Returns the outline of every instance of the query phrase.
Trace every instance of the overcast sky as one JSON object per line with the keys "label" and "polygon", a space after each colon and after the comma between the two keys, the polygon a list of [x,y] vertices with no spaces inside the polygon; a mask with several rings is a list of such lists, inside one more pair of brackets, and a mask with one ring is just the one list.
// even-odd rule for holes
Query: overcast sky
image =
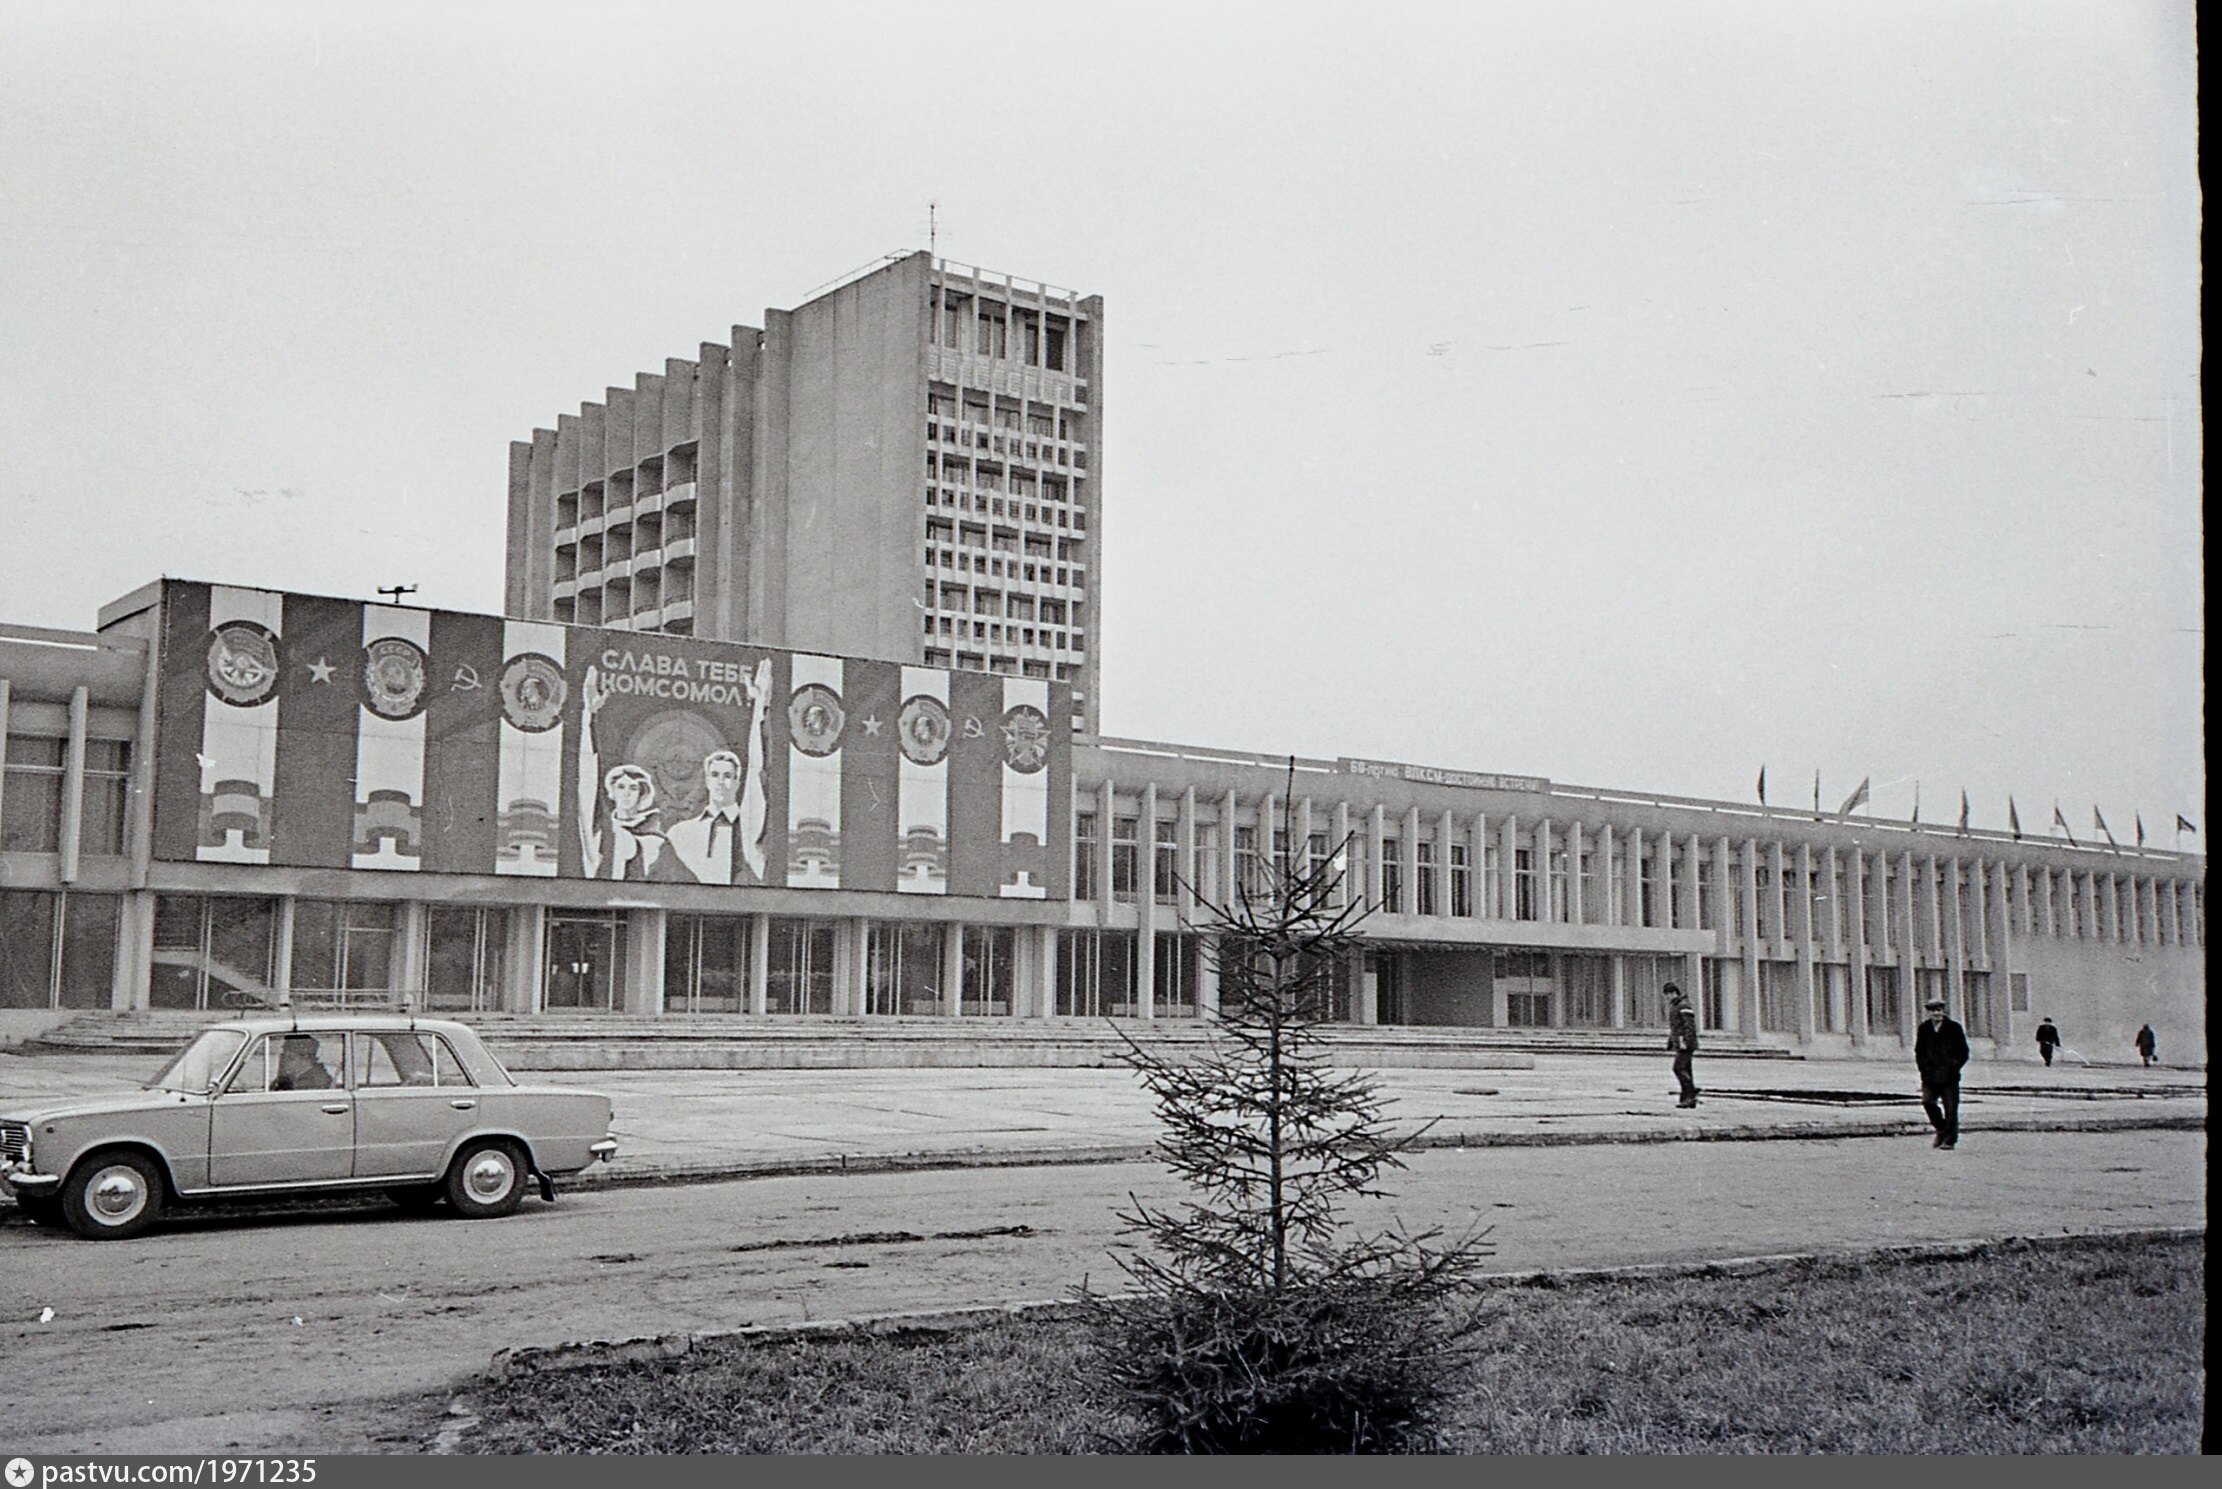
{"label": "overcast sky", "polygon": [[1107,298],[1101,626],[1106,733],[1236,749],[1369,757],[1745,801],[1763,764],[1776,803],[1838,802],[1871,775],[1876,813],[1950,820],[1969,790],[1977,826],[2044,825],[2056,798],[2083,839],[2095,805],[2126,843],[2139,811],[2159,847],[2204,813],[2195,36],[2189,0],[1753,3],[830,5],[33,5],[0,0],[0,622],[90,629],[97,605],[162,573],[356,596],[399,581],[439,608],[499,610],[508,442],[885,254],[924,247],[932,201],[943,255]]}

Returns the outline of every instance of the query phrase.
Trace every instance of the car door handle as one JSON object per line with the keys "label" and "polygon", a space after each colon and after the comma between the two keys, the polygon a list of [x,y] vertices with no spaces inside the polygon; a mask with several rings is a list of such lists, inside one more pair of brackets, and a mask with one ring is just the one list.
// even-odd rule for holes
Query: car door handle
{"label": "car door handle", "polygon": [[465,1099],[457,1099],[450,1102],[451,1107],[458,1110],[473,1110],[477,1104],[475,1100]]}
{"label": "car door handle", "polygon": [[345,1114],[350,1109],[345,1103],[338,1104],[326,1104],[320,1107],[322,1112],[329,1114]]}

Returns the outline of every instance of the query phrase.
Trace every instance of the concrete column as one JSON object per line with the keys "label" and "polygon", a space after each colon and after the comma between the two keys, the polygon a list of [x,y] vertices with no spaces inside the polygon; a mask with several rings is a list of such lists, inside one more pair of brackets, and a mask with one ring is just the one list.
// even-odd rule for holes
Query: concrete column
{"label": "concrete column", "polygon": [[1196,794],[1192,786],[1182,791],[1177,808],[1176,833],[1176,869],[1181,882],[1175,907],[1180,916],[1191,919],[1197,911],[1196,888],[1200,881],[1197,835],[1198,830]]}
{"label": "concrete column", "polygon": [[397,930],[399,952],[392,970],[392,988],[415,1008],[422,1008],[426,999],[428,976],[428,912],[425,903],[411,900],[400,904]]}
{"label": "concrete column", "polygon": [[540,1011],[544,1000],[546,945],[546,907],[537,903],[517,906],[511,917],[511,955],[507,958],[503,1003],[504,1012],[531,1014]]}
{"label": "concrete column", "polygon": [[1760,950],[1762,938],[1758,934],[1757,844],[1755,839],[1746,837],[1739,862],[1738,890],[1744,934],[1742,938],[1742,963],[1744,978],[1741,1027],[1755,1035],[1761,1030],[1760,1005]]}
{"label": "concrete column", "polygon": [[1470,826],[1469,849],[1476,917],[1484,919],[1498,919],[1496,896],[1491,887],[1487,872],[1487,852],[1489,839],[1487,815],[1476,813]]}
{"label": "concrete column", "polygon": [[1340,856],[1341,874],[1330,902],[1337,907],[1349,904],[1359,887],[1352,883],[1349,873],[1349,848],[1351,844],[1351,814],[1348,800],[1338,800],[1333,811],[1331,833],[1333,851]]}
{"label": "concrete column", "polygon": [[1964,994],[1965,981],[1964,974],[1969,964],[1968,959],[1960,879],[1962,863],[1956,855],[1945,860],[1945,876],[1938,892],[1946,902],[1944,908],[1948,973],[1948,1000],[1963,1024],[1968,1016]]}
{"label": "concrete column", "polygon": [[1800,1043],[1810,1043],[1816,1031],[1815,998],[1827,995],[1816,972],[1815,931],[1811,889],[1813,864],[1811,845],[1799,844],[1794,871],[1797,881],[1794,899],[1796,908],[1795,937],[1796,976],[1799,995],[1797,1005],[1797,1032]]}
{"label": "concrete column", "polygon": [[1599,923],[1616,926],[1628,924],[1625,896],[1624,875],[1616,868],[1617,848],[1617,831],[1609,822],[1600,827],[1598,849],[1599,871],[1597,888],[1601,901]]}
{"label": "concrete column", "polygon": [[1059,975],[1060,938],[1058,928],[1046,925],[1029,928],[1026,933],[1033,936],[1037,943],[1035,961],[1036,975],[1034,979],[1034,1015],[1044,1021],[1054,1021],[1057,1016],[1057,990]]}
{"label": "concrete column", "polygon": [[1973,922],[1969,945],[1969,965],[1976,970],[1989,970],[1992,959],[1992,946],[1989,883],[1990,863],[1978,856],[1968,863],[1968,912]]}
{"label": "concrete column", "polygon": [[1137,927],[1136,972],[1139,1001],[1145,1018],[1156,1017],[1155,975],[1155,949],[1158,913],[1156,898],[1157,789],[1153,781],[1144,785],[1138,809],[1137,843],[1141,858],[1137,895]]}
{"label": "concrete column", "polygon": [[84,778],[89,692],[86,686],[77,686],[71,693],[68,706],[58,843],[58,879],[65,886],[75,883],[78,876],[82,833]]}
{"label": "concrete column", "polygon": [[[1843,927],[1847,985],[1845,1027],[1855,1047],[1865,1044],[1870,1034],[1866,996],[1868,955],[1865,854],[1854,848],[1845,872],[1847,903]],[[1836,855],[1832,849],[1831,860],[1833,865]]]}
{"label": "concrete column", "polygon": [[[11,687],[8,678],[0,677],[0,762],[4,762],[9,732],[9,723],[11,708]],[[5,811],[6,770],[0,766],[0,813]],[[150,673],[147,685],[151,693],[157,684],[156,674]],[[159,647],[150,643],[149,651],[159,651]]]}
{"label": "concrete column", "polygon": [[1115,834],[1114,785],[1108,774],[1097,790],[1097,806],[1099,827],[1097,847],[1097,889],[1098,925],[1108,925],[1110,908],[1114,902],[1111,871],[1113,842]]}
{"label": "concrete column", "polygon": [[944,1017],[961,1016],[964,998],[963,978],[965,925],[961,922],[949,922],[944,934],[939,1012]]}
{"label": "concrete column", "polygon": [[1268,793],[1261,797],[1258,807],[1258,853],[1269,892],[1278,894],[1279,883],[1273,872],[1278,859],[1275,852],[1277,840],[1282,830],[1282,803],[1275,795]]}
{"label": "concrete column", "polygon": [[[1682,924],[1696,932],[1704,930],[1704,897],[1698,893],[1698,881],[1702,876],[1702,860],[1705,851],[1698,844],[1698,833],[1693,833],[1682,841],[1682,896],[1690,905],[1682,915]],[[1691,993],[1691,1000],[1695,1000],[1695,993]]]}
{"label": "concrete column", "polygon": [[2011,982],[2015,965],[2013,919],[2007,890],[2008,874],[2004,864],[1994,863],[1985,866],[1992,881],[1984,925],[1993,1014],[1993,1027],[2002,1043],[2014,1036]]}
{"label": "concrete column", "polygon": [[[1378,974],[1374,969],[1372,956],[1359,952],[1357,970],[1354,982],[1353,1014],[1356,1023],[1362,1026],[1375,1026],[1378,1022]],[[1378,806],[1373,810],[1377,819],[1380,811]]]}
{"label": "concrete column", "polygon": [[1651,922],[1644,912],[1643,887],[1645,876],[1645,840],[1643,831],[1639,828],[1629,829],[1627,838],[1625,876],[1626,924],[1639,927],[1648,926]]}
{"label": "concrete column", "polygon": [[1290,866],[1293,873],[1300,875],[1309,868],[1309,838],[1312,827],[1312,805],[1309,796],[1295,800],[1293,812],[1293,824],[1290,836]]}
{"label": "concrete column", "polygon": [[1569,867],[1569,921],[1575,924],[1587,924],[1587,891],[1584,860],[1587,847],[1585,824],[1579,817],[1569,822],[1567,851]]}
{"label": "concrete column", "polygon": [[1407,809],[1400,827],[1399,858],[1401,866],[1401,879],[1404,887],[1402,908],[1406,914],[1417,914],[1419,892],[1417,854],[1419,825],[1419,815],[1416,806]]}
{"label": "concrete column", "polygon": [[[852,917],[843,922],[839,938],[847,942],[847,966],[838,970],[834,1003],[836,1013],[846,1017],[863,1018],[868,1007],[870,921],[864,917]],[[1020,990],[1014,980],[1013,995],[1019,997]]]}
{"label": "concrete column", "polygon": [[1911,850],[1901,853],[1890,907],[1898,931],[1894,938],[1901,991],[1899,1006],[1899,1033],[1902,1041],[1910,1042],[1921,1015],[1917,972],[1927,961],[1917,929],[1914,885],[1915,861]]}
{"label": "concrete column", "polygon": [[1433,867],[1436,914],[1448,918],[1454,915],[1452,891],[1452,849],[1455,839],[1455,828],[1453,814],[1446,810],[1440,813],[1435,823],[1433,850],[1435,861]]}
{"label": "concrete column", "polygon": [[1502,918],[1509,921],[1517,918],[1518,903],[1517,884],[1517,843],[1518,823],[1516,815],[1508,814],[1499,826],[1500,882]]}
{"label": "concrete column", "polygon": [[1365,894],[1366,903],[1379,909],[1382,905],[1384,856],[1386,836],[1384,807],[1377,803],[1369,811],[1367,821],[1367,856]]}
{"label": "concrete column", "polygon": [[1617,953],[1607,957],[1609,972],[1609,1026],[1615,1030],[1627,1027],[1627,997],[1625,957]]}
{"label": "concrete column", "polygon": [[1216,954],[1217,938],[1212,932],[1201,932],[1195,937],[1194,954],[1195,958],[1194,971],[1199,1019],[1216,1020],[1219,1014],[1219,990]]}
{"label": "concrete column", "polygon": [[762,913],[748,916],[750,937],[747,972],[747,1010],[752,1016],[765,1017],[768,1007],[768,984],[771,916]]}
{"label": "concrete column", "polygon": [[123,896],[120,906],[116,956],[111,983],[111,1011],[145,1010],[151,1006],[151,977],[155,896],[149,891],[137,890]]}
{"label": "concrete column", "polygon": [[632,909],[625,915],[626,961],[624,985],[619,989],[619,1006],[624,1013],[637,1016],[659,1015],[664,1009],[665,946],[668,929],[667,913],[659,909]]}
{"label": "concrete column", "polygon": [[2100,904],[2099,933],[2102,939],[2119,944],[2124,940],[2122,929],[2117,875],[2110,871],[2104,877],[2104,887]]}
{"label": "concrete column", "polygon": [[1218,866],[1218,898],[1223,905],[1232,906],[1239,904],[1236,882],[1235,834],[1238,806],[1237,795],[1231,788],[1222,799],[1219,810],[1219,834],[1216,850]]}
{"label": "concrete column", "polygon": [[1534,855],[1537,876],[1538,912],[1539,922],[1548,924],[1558,920],[1554,908],[1554,888],[1551,864],[1555,842],[1553,823],[1546,817],[1538,819],[1533,829]]}
{"label": "concrete column", "polygon": [[293,987],[292,974],[293,948],[295,925],[296,896],[282,895],[277,897],[273,931],[274,948],[271,987],[281,1002],[288,1001]]}

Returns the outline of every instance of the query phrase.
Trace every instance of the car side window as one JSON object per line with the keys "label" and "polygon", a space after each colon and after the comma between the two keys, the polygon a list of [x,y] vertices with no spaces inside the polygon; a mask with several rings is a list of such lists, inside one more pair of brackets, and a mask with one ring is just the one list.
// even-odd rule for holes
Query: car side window
{"label": "car side window", "polygon": [[297,1031],[266,1036],[251,1050],[227,1089],[228,1093],[330,1090],[344,1087],[346,1080],[346,1039],[344,1034]]}
{"label": "car side window", "polygon": [[436,1042],[414,1031],[388,1031],[359,1036],[359,1046],[363,1063],[360,1084],[365,1087],[432,1087],[437,1083],[435,1057],[429,1046]]}

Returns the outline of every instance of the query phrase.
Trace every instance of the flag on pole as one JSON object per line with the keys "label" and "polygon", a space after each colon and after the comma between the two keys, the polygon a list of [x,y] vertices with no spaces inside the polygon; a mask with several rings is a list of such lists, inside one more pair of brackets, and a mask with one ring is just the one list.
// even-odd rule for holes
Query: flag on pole
{"label": "flag on pole", "polygon": [[2143,825],[2140,810],[2135,817],[2135,827],[2136,845],[2138,849],[2142,850],[2146,841],[2146,833]]}
{"label": "flag on pole", "polygon": [[1920,820],[1919,814],[1920,800],[1920,784],[1917,779],[1914,785],[1913,805],[1910,821],[1917,825]]}
{"label": "flag on pole", "polygon": [[2105,836],[2110,846],[2118,852],[2119,846],[2107,826],[2099,809],[2094,804],[2094,823],[2097,830]]}
{"label": "flag on pole", "polygon": [[2022,830],[2013,798],[2009,795],[2009,826],[2011,834],[2014,840],[2019,841],[2022,837]]}
{"label": "flag on pole", "polygon": [[1766,805],[1766,769],[1763,764],[1758,773],[1756,785],[1757,799],[1761,805]]}
{"label": "flag on pole", "polygon": [[2059,805],[2056,800],[2054,815],[2054,824],[2067,839],[2071,847],[2076,845],[2070,828]]}
{"label": "flag on pole", "polygon": [[1821,811],[1821,774],[1817,768],[1814,779],[1813,794],[1813,809],[1817,817]]}
{"label": "flag on pole", "polygon": [[2176,831],[2180,834],[2187,831],[2197,835],[2198,830],[2195,825],[2179,813],[2176,817]]}
{"label": "flag on pole", "polygon": [[1960,811],[1958,825],[1958,831],[1962,834],[1968,833],[1970,829],[1970,800],[1967,792],[1964,787],[1961,792]]}
{"label": "flag on pole", "polygon": [[1846,798],[1838,813],[1839,817],[1845,817],[1858,807],[1867,803],[1870,798],[1871,777],[1863,779],[1851,794]]}

